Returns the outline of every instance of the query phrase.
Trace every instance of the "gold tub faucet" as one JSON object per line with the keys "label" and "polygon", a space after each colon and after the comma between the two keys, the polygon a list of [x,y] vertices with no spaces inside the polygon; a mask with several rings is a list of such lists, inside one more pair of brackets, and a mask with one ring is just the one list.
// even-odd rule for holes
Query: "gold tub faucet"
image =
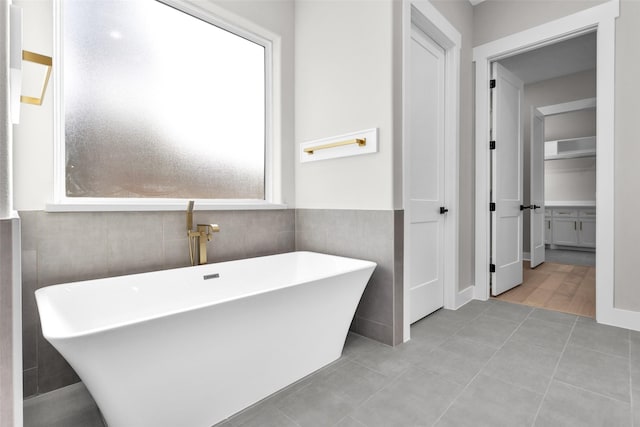
{"label": "gold tub faucet", "polygon": [[213,233],[220,231],[220,227],[216,224],[198,224],[196,230],[193,230],[193,213],[194,201],[189,201],[187,212],[187,232],[191,265],[195,265],[195,255],[196,247],[198,247],[198,264],[202,265],[207,263],[207,242],[211,240],[213,236]]}

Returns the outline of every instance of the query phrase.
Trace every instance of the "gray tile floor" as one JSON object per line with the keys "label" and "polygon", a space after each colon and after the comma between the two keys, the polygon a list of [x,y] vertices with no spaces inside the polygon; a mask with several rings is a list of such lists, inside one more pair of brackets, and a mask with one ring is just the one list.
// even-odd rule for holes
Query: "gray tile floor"
{"label": "gray tile floor", "polygon": [[[341,359],[220,424],[223,427],[368,426],[633,426],[640,427],[640,333],[597,324],[591,319],[492,300],[485,302],[473,301],[456,311],[441,310],[411,326],[412,340],[394,349],[350,333]],[[102,426],[97,409],[82,385],[77,385],[25,401],[25,426],[71,427]]]}
{"label": "gray tile floor", "polygon": [[595,259],[596,253],[594,252],[558,249],[551,249],[547,248],[545,251],[545,261],[563,264],[586,266],[595,266]]}

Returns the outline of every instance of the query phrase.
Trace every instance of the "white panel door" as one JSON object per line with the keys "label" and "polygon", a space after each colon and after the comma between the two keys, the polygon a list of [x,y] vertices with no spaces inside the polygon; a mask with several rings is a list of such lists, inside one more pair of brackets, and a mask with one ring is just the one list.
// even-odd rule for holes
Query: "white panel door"
{"label": "white panel door", "polygon": [[498,63],[493,63],[492,68],[496,86],[492,91],[492,136],[496,143],[496,148],[492,151],[492,200],[496,205],[496,210],[491,214],[492,228],[492,262],[495,266],[495,272],[491,273],[492,295],[498,295],[522,283],[523,274],[522,267],[522,238],[523,232],[522,221],[523,215],[520,207],[523,201],[522,193],[523,185],[523,149],[521,117],[523,82]]}
{"label": "white panel door", "polygon": [[545,261],[545,235],[546,231],[544,195],[544,116],[537,109],[533,109],[531,120],[530,159],[530,203],[531,207],[530,212],[530,250],[531,256],[530,267],[534,268]]}
{"label": "white panel door", "polygon": [[412,323],[431,313],[444,305],[443,271],[444,267],[443,237],[445,214],[439,213],[444,204],[444,50],[414,26],[412,29],[410,86],[411,90],[408,155],[410,172],[408,185],[409,211],[407,242],[409,252],[410,322]]}

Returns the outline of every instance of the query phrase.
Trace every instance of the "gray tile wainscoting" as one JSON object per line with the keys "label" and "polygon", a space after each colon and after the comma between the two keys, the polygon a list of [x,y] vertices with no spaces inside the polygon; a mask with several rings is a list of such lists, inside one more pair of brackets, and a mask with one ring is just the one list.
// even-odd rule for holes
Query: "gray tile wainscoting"
{"label": "gray tile wainscoting", "polygon": [[[24,211],[20,213],[22,221],[23,314],[23,374],[24,395],[29,396],[53,390],[79,381],[78,377],[56,350],[42,337],[34,294],[36,289],[53,284],[188,266],[190,262],[186,234],[186,218],[184,212],[115,212],[49,213],[41,211]],[[215,262],[294,251],[295,214],[293,209],[254,211],[194,211],[194,223],[218,223],[221,229],[208,244],[209,262]]]}
{"label": "gray tile wainscoting", "polygon": [[[115,212],[49,213],[41,211],[24,211],[20,213],[22,220],[23,320],[23,376],[24,396],[47,392],[79,381],[77,375],[60,355],[42,336],[34,294],[37,288],[61,283],[181,267],[190,265],[186,235],[186,218],[184,212]],[[287,209],[256,211],[194,211],[194,223],[218,223],[221,229],[208,244],[209,262],[217,262],[301,250],[308,250],[371,260],[378,264],[359,305],[351,327],[353,331],[389,345],[397,345],[402,341],[403,303],[402,271],[403,265],[403,211]]]}
{"label": "gray tile wainscoting", "polygon": [[403,211],[376,210],[296,209],[295,250],[308,250],[374,261],[378,264],[359,304],[351,328],[355,332],[389,345],[396,345],[402,342],[403,312]]}
{"label": "gray tile wainscoting", "polygon": [[19,297],[20,287],[20,239],[20,232],[21,222],[19,218],[10,217],[0,219],[0,356],[0,426],[9,426],[14,424],[15,408],[20,398],[19,393],[19,384],[16,384],[14,370],[17,355],[16,351],[20,344],[19,336],[16,336],[16,327],[20,317],[19,308],[14,305],[14,301]]}

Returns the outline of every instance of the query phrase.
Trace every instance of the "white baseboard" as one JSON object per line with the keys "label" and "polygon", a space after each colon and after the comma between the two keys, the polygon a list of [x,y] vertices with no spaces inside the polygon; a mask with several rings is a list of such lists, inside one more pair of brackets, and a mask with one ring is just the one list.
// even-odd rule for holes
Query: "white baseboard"
{"label": "white baseboard", "polygon": [[526,261],[531,261],[531,256],[530,252],[523,252],[522,259]]}
{"label": "white baseboard", "polygon": [[597,322],[600,323],[627,329],[638,331],[640,331],[640,312],[626,310],[615,308],[597,313]]}
{"label": "white baseboard", "polygon": [[471,285],[466,288],[462,290],[457,292],[456,297],[455,306],[455,310],[461,307],[473,299],[474,299],[474,287],[475,286]]}

